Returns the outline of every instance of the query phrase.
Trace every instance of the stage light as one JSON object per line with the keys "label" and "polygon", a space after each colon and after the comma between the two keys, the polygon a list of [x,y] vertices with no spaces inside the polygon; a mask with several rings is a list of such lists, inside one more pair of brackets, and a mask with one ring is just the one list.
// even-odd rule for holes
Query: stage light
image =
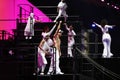
{"label": "stage light", "polygon": [[93,29],[95,27],[97,26],[94,24],[92,24]]}

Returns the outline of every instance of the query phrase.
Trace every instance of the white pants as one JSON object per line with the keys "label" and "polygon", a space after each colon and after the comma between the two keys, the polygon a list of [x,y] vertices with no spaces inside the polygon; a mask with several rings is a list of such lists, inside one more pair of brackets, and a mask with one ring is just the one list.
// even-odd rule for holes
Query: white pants
{"label": "white pants", "polygon": [[38,58],[41,58],[41,62],[38,63],[40,63],[47,64],[47,60],[45,56],[45,53],[38,48],[38,54],[41,56]]}
{"label": "white pants", "polygon": [[103,46],[104,46],[102,57],[103,55],[103,58],[109,58],[114,55],[111,53],[111,48],[110,50],[111,44],[111,35],[110,37],[109,33],[104,33],[102,37]]}
{"label": "white pants", "polygon": [[69,41],[68,44],[68,55],[71,57],[73,57],[72,51],[74,43],[76,42],[73,41]]}
{"label": "white pants", "polygon": [[66,11],[63,10],[59,10],[59,11],[58,15],[54,21],[56,22],[61,15],[63,15],[65,20],[65,22],[66,22],[68,15],[67,16]]}
{"label": "white pants", "polygon": [[[49,71],[47,72],[52,72],[53,71],[53,67],[57,66],[56,67],[56,73],[62,72],[61,71],[61,70],[59,66],[60,60],[59,62],[60,56],[58,50],[56,50],[56,53],[54,53],[51,58],[51,63],[50,64]],[[56,54],[56,61],[55,59],[55,55]],[[56,62],[56,66],[55,64]]]}
{"label": "white pants", "polygon": [[46,67],[47,61],[45,57],[45,53],[44,52],[39,49],[41,48],[38,48],[38,73],[41,68],[41,72],[44,73],[45,67]]}

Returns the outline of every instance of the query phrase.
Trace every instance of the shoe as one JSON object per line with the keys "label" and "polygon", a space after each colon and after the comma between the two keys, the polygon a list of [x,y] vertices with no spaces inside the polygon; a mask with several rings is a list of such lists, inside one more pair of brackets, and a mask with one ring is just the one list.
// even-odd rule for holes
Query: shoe
{"label": "shoe", "polygon": [[48,72],[47,75],[53,75],[53,72]]}
{"label": "shoe", "polygon": [[58,72],[55,74],[61,74],[61,75],[65,73],[62,72]]}
{"label": "shoe", "polygon": [[25,37],[25,39],[28,39],[28,37]]}
{"label": "shoe", "polygon": [[44,75],[43,71],[42,73],[41,71],[40,75]]}
{"label": "shoe", "polygon": [[29,39],[32,39],[32,37],[29,37]]}
{"label": "shoe", "polygon": [[34,71],[33,75],[35,76],[36,74]]}
{"label": "shoe", "polygon": [[68,54],[67,57],[74,57],[72,55]]}
{"label": "shoe", "polygon": [[50,75],[50,72],[48,72],[47,75]]}
{"label": "shoe", "polygon": [[114,55],[112,54],[113,53],[109,54],[108,58],[110,58]]}
{"label": "shoe", "polygon": [[102,55],[102,58],[107,58],[107,56],[106,55]]}

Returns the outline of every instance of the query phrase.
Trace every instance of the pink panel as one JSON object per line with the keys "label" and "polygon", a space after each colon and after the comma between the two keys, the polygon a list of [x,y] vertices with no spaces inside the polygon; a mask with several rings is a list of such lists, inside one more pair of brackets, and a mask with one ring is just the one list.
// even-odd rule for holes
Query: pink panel
{"label": "pink panel", "polygon": [[[39,18],[43,21],[41,22],[51,22],[51,19],[48,17],[41,11],[35,7],[34,6],[34,4],[33,6],[32,4],[27,1],[29,0],[0,0],[0,30],[5,30],[11,33],[12,33],[12,29],[16,29],[16,20],[18,17],[19,12],[19,8],[18,5],[21,4],[26,4],[31,5],[33,7],[34,7],[34,14],[40,17],[41,16],[43,17]],[[27,6],[24,5],[23,7],[28,10],[30,10],[30,7],[26,5]]]}

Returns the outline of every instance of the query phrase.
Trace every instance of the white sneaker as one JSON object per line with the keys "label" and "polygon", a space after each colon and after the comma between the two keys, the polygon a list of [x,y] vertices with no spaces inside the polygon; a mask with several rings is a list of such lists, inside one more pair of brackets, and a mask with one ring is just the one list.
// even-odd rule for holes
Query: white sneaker
{"label": "white sneaker", "polygon": [[40,75],[44,75],[43,71],[42,73],[41,71]]}
{"label": "white sneaker", "polygon": [[33,73],[34,77],[36,74],[37,73]]}
{"label": "white sneaker", "polygon": [[106,55],[102,55],[103,58],[107,58],[107,56]]}
{"label": "white sneaker", "polygon": [[25,37],[25,39],[28,39],[28,37]]}
{"label": "white sneaker", "polygon": [[50,72],[48,72],[47,75],[50,75]]}
{"label": "white sneaker", "polygon": [[52,72],[48,72],[47,75],[52,75],[54,73]]}
{"label": "white sneaker", "polygon": [[65,74],[62,72],[58,72],[55,74]]}
{"label": "white sneaker", "polygon": [[32,37],[29,37],[29,39],[32,39]]}
{"label": "white sneaker", "polygon": [[112,54],[113,53],[109,54],[108,58],[110,58],[114,55]]}

